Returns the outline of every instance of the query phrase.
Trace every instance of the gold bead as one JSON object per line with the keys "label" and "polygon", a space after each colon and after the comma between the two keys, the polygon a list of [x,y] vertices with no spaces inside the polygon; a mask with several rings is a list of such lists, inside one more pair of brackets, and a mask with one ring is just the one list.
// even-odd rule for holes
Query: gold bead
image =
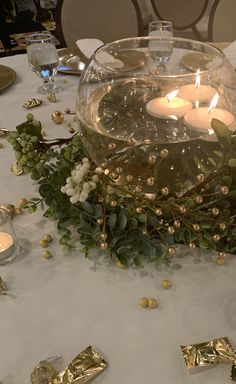
{"label": "gold bead", "polygon": [[157,159],[157,157],[156,156],[152,154],[152,156],[151,154],[148,158],[148,163],[151,164],[155,164]]}
{"label": "gold bead", "polygon": [[223,222],[219,224],[220,229],[224,231],[226,228],[227,227],[225,223]]}
{"label": "gold bead", "polygon": [[154,177],[149,177],[147,180],[147,185],[149,186],[153,186],[155,182],[155,181]]}
{"label": "gold bead", "polygon": [[213,207],[212,210],[212,214],[215,216],[219,215],[220,211],[217,207]]}
{"label": "gold bead", "polygon": [[162,149],[160,152],[160,157],[162,158],[166,158],[168,155],[169,151],[166,149]]}
{"label": "gold bead", "polygon": [[144,308],[146,308],[148,305],[148,298],[147,297],[143,297],[139,299],[139,305]]}
{"label": "gold bead", "polygon": [[167,187],[165,187],[161,189],[161,194],[165,196],[167,196],[169,193],[169,188]]}
{"label": "gold bead", "polygon": [[108,243],[104,242],[103,241],[100,245],[100,248],[103,250],[107,250],[108,246]]}
{"label": "gold bead", "polygon": [[187,208],[185,206],[181,206],[179,207],[179,211],[181,214],[185,214],[187,212]]}
{"label": "gold bead", "polygon": [[155,214],[158,216],[162,216],[163,214],[163,212],[161,208],[157,208],[155,211]]}
{"label": "gold bead", "polygon": [[114,150],[116,148],[116,144],[114,143],[110,143],[108,146],[109,151],[110,150]]}
{"label": "gold bead", "polygon": [[188,243],[189,248],[193,249],[197,247],[196,246],[195,243],[190,242],[189,245]]}
{"label": "gold bead", "polygon": [[54,111],[51,115],[52,120],[57,124],[61,124],[64,120],[64,114],[60,111]]}
{"label": "gold bead", "polygon": [[169,289],[171,286],[171,282],[168,280],[163,280],[162,283],[162,287],[165,289]]}
{"label": "gold bead", "polygon": [[198,195],[196,196],[195,196],[194,200],[195,200],[197,204],[201,204],[203,201],[203,197],[199,195]]}
{"label": "gold bead", "polygon": [[129,146],[131,146],[135,144],[135,139],[133,138],[129,138],[127,142]]}
{"label": "gold bead", "polygon": [[49,243],[53,241],[53,239],[51,235],[49,234],[47,234],[43,236],[42,240],[49,242]]}
{"label": "gold bead", "polygon": [[167,229],[168,233],[171,235],[173,235],[175,232],[175,228],[173,226],[169,226]]}
{"label": "gold bead", "polygon": [[200,225],[198,224],[193,224],[192,227],[194,231],[199,232],[200,230]]}
{"label": "gold bead", "polygon": [[52,254],[49,250],[45,250],[43,253],[44,258],[48,259],[52,257]]}
{"label": "gold bead", "polygon": [[141,214],[143,210],[142,209],[141,207],[137,207],[136,209],[136,213]]}
{"label": "gold bead", "polygon": [[128,183],[133,181],[133,176],[132,175],[128,175],[127,174],[126,179]]}
{"label": "gold bead", "polygon": [[214,234],[212,237],[212,238],[214,242],[218,242],[220,239],[220,235],[218,234]]}
{"label": "gold bead", "polygon": [[223,258],[227,255],[226,254],[225,252],[219,252],[218,255],[218,257]]}
{"label": "gold bead", "polygon": [[229,188],[227,186],[223,186],[220,188],[220,192],[224,195],[228,195],[229,192]]}
{"label": "gold bead", "polygon": [[20,198],[19,205],[20,207],[25,205],[26,203],[27,205],[28,200],[26,198],[22,198],[21,200]]}
{"label": "gold bead", "polygon": [[42,239],[41,239],[39,243],[42,248],[47,248],[49,244],[48,242]]}
{"label": "gold bead", "polygon": [[172,255],[176,253],[176,248],[174,246],[170,246],[167,251],[169,255]]}
{"label": "gold bead", "polygon": [[154,309],[158,307],[159,305],[158,301],[154,298],[148,298],[148,307],[152,309]]}
{"label": "gold bead", "polygon": [[103,219],[101,217],[100,219],[96,219],[98,220],[96,221],[98,225],[102,225],[103,223]]}
{"label": "gold bead", "polygon": [[122,174],[123,170],[123,168],[121,167],[117,167],[115,171],[116,171],[117,174]]}
{"label": "gold bead", "polygon": [[182,223],[178,220],[175,220],[173,224],[175,228],[180,228],[181,224]]}
{"label": "gold bead", "polygon": [[114,179],[116,179],[120,176],[115,172],[111,172],[111,177]]}
{"label": "gold bead", "polygon": [[137,193],[141,193],[142,191],[142,187],[140,186],[136,186],[135,189],[136,194]]}
{"label": "gold bead", "polygon": [[224,257],[218,257],[217,260],[217,264],[220,265],[224,265],[225,263],[225,261]]}
{"label": "gold bead", "polygon": [[22,214],[23,212],[22,208],[15,208],[15,214],[18,215]]}
{"label": "gold bead", "polygon": [[196,178],[196,179],[198,183],[202,183],[205,179],[205,178],[204,174],[198,174]]}
{"label": "gold bead", "polygon": [[117,206],[117,201],[116,200],[112,200],[110,203],[111,207],[113,208]]}
{"label": "gold bead", "polygon": [[102,241],[106,241],[107,237],[108,237],[107,233],[103,232],[100,234],[100,238]]}

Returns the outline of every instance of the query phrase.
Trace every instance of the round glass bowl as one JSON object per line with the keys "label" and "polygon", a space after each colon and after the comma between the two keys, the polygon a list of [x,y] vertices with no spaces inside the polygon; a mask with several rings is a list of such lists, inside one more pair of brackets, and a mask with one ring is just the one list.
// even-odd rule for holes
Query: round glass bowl
{"label": "round glass bowl", "polygon": [[91,157],[98,165],[103,164],[104,172],[118,183],[142,187],[147,192],[157,191],[166,186],[170,188],[178,184],[190,185],[200,173],[209,174],[221,160],[216,153],[219,145],[211,125],[212,117],[221,120],[233,130],[235,125],[236,107],[236,77],[233,69],[222,52],[209,44],[185,39],[175,38],[141,37],[116,41],[105,45],[96,51],[83,73],[79,84],[77,102],[77,115],[79,119],[84,144]]}

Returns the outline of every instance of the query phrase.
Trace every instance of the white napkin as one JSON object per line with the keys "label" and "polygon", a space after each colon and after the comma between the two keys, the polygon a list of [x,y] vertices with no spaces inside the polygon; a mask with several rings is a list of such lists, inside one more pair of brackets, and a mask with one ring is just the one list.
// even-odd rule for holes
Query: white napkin
{"label": "white napkin", "polygon": [[236,68],[236,41],[235,41],[228,46],[228,47],[223,50],[223,51],[233,67]]}
{"label": "white napkin", "polygon": [[[101,40],[95,39],[88,38],[84,39],[80,39],[76,41],[76,43],[81,52],[86,56],[84,57],[90,58],[96,50],[104,44]],[[115,69],[121,68],[124,65],[122,61],[114,58],[112,55],[106,52],[103,51],[98,54],[98,57],[97,57],[102,64],[109,64],[109,66]]]}

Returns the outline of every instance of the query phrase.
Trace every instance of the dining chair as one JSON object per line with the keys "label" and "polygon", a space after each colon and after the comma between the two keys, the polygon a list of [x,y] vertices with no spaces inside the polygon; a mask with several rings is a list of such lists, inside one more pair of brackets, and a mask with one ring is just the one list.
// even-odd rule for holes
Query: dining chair
{"label": "dining chair", "polygon": [[158,19],[163,20],[168,20],[172,22],[174,30],[174,35],[182,37],[193,38],[202,41],[208,41],[208,20],[206,12],[211,4],[212,0],[151,0],[151,4]]}
{"label": "dining chair", "polygon": [[236,40],[236,0],[215,0],[215,1],[211,10],[209,24],[209,33],[210,41],[226,42],[230,42]]}
{"label": "dining chair", "polygon": [[83,38],[96,38],[101,40],[104,42],[108,42],[124,38],[136,36],[141,36],[143,33],[143,26],[141,12],[137,0],[58,0],[56,11],[56,22],[57,36],[60,41],[62,46],[74,46],[77,40]]}

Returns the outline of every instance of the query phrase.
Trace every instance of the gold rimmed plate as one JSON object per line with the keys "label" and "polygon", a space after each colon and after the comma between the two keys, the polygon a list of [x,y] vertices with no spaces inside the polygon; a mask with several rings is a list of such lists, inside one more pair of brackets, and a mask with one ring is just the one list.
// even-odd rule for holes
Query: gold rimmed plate
{"label": "gold rimmed plate", "polygon": [[7,88],[14,83],[16,76],[16,75],[15,71],[11,68],[7,66],[3,65],[0,65],[0,91],[1,91]]}

